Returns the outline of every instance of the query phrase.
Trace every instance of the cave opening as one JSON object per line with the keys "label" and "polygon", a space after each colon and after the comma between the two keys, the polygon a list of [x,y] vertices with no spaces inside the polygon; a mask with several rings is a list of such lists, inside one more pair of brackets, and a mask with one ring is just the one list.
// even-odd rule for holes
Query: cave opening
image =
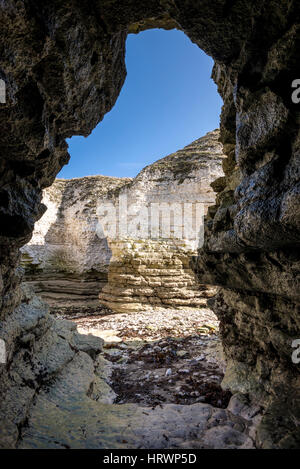
{"label": "cave opening", "polygon": [[[299,102],[295,88],[299,80],[299,4],[296,0],[267,2],[259,0],[180,2],[153,0],[147,2],[121,1],[27,0],[15,2],[8,0],[1,3],[2,26],[1,31],[1,201],[0,286],[1,291],[0,352],[0,447],[11,448],[291,448],[299,448],[299,249]],[[69,157],[65,140],[75,135],[88,135],[115,103],[125,79],[125,42],[128,33],[143,31],[152,27],[179,28],[215,60],[213,75],[224,102],[220,122],[220,135],[226,157],[222,163],[225,176],[216,178],[213,187],[217,193],[216,204],[207,209],[204,246],[192,260],[192,266],[201,282],[220,287],[211,307],[220,320],[220,330],[227,366],[222,386],[234,394],[226,410],[200,402],[185,406],[164,404],[153,406],[107,404],[114,401],[115,395],[109,384],[106,351],[112,349],[113,364],[125,358],[116,345],[104,347],[100,337],[77,333],[73,322],[55,320],[41,301],[20,282],[19,249],[29,241],[35,222],[43,216],[42,191],[50,185]],[[166,343],[152,354],[158,362],[175,351]],[[80,217],[75,211],[72,215],[71,233],[76,235],[76,223]],[[189,367],[182,375],[191,380],[194,374]],[[137,361],[147,361],[147,347]],[[184,173],[175,169],[172,174],[182,180]],[[172,365],[164,375],[172,380]],[[56,265],[61,267],[62,256],[56,256]],[[135,265],[143,265],[143,260],[136,256]]]}
{"label": "cave opening", "polygon": [[57,177],[67,179],[99,174],[112,177],[134,177],[147,166],[167,155],[172,153],[219,127],[219,118],[222,104],[222,100],[211,77],[213,66],[213,59],[191,41],[183,31],[177,30],[151,29],[135,34],[128,34],[126,41],[126,51],[125,58],[127,73],[124,84],[115,104],[110,112],[106,113],[102,121],[96,126],[88,137],[74,136],[67,140],[71,157],[70,162],[62,168]]}
{"label": "cave opening", "polygon": [[[215,201],[215,194],[209,183],[223,176],[222,161],[224,157],[217,128],[222,101],[211,78],[213,61],[181,31],[152,29],[128,36],[126,51],[127,78],[115,105],[88,137],[75,136],[68,140],[71,161],[62,169],[53,185],[44,191],[44,203],[49,209],[37,223],[30,243],[22,249],[22,264],[25,269],[25,280],[49,305],[51,311],[56,317],[75,321],[79,332],[100,337],[105,341],[105,357],[112,366],[111,384],[116,393],[115,402],[154,405],[161,403],[191,404],[202,401],[225,409],[231,395],[220,388],[224,367],[218,335],[218,321],[206,302],[217,292],[214,288],[198,283],[189,261],[203,243],[203,215]],[[118,223],[126,210],[129,223],[121,233],[118,227],[115,237],[110,236],[114,220],[106,216],[114,209]],[[98,59],[94,53],[91,61],[96,65]],[[121,199],[126,197],[126,209]],[[158,210],[156,219],[153,207]]]}

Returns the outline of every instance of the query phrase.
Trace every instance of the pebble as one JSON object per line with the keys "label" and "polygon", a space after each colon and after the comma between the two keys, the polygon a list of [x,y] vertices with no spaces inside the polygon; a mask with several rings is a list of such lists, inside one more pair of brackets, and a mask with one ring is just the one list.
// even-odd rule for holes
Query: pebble
{"label": "pebble", "polygon": [[201,355],[199,356],[194,358],[194,360],[199,361],[203,361],[205,359],[205,355]]}
{"label": "pebble", "polygon": [[182,357],[186,355],[187,355],[187,351],[183,350],[180,350],[176,352],[176,353],[178,357]]}
{"label": "pebble", "polygon": [[206,398],[205,396],[201,396],[197,398],[197,402],[203,402],[207,399]]}
{"label": "pebble", "polygon": [[119,364],[123,364],[127,363],[127,359],[129,358],[125,357],[120,357],[122,358],[118,359],[117,363]]}

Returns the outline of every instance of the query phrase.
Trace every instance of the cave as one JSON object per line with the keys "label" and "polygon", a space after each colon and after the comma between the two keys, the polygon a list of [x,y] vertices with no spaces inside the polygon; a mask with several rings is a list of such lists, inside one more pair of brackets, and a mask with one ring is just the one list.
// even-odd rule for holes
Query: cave
{"label": "cave", "polygon": [[37,221],[30,242],[21,249],[21,265],[24,269],[24,279],[50,306],[51,312],[66,313],[66,318],[105,312],[104,304],[113,311],[142,311],[154,305],[192,307],[205,305],[205,295],[214,288],[200,286],[189,264],[203,240],[203,217],[209,206],[215,204],[215,193],[210,185],[216,179],[225,175],[222,169],[223,152],[218,130],[205,132],[218,126],[221,101],[216,86],[210,77],[213,61],[179,30],[152,29],[128,36],[126,42],[126,62],[127,74],[122,93],[108,117],[100,123],[88,138],[76,137],[69,140],[70,163],[63,168],[52,185],[44,190],[42,202],[47,208],[45,214]]}
{"label": "cave", "polygon": [[[236,446],[263,448],[299,448],[300,391],[299,358],[300,321],[299,316],[299,170],[300,149],[298,84],[299,63],[299,6],[295,0],[255,0],[250,3],[244,0],[182,1],[149,0],[145,5],[133,0],[66,1],[7,0],[1,4],[2,25],[0,78],[5,84],[5,101],[1,93],[1,126],[0,253],[1,259],[0,282],[1,293],[0,336],[6,356],[0,365],[0,446],[4,448],[198,448],[221,447],[220,427],[213,424],[204,431],[202,423],[218,421],[236,436]],[[110,407],[97,401],[104,385],[105,366],[99,357],[102,346],[99,339],[78,334],[72,324],[54,320],[41,300],[21,287],[20,248],[30,240],[35,224],[43,215],[42,190],[51,185],[60,169],[69,159],[66,140],[74,135],[88,135],[115,103],[125,79],[125,42],[128,33],[136,33],[151,28],[180,29],[215,61],[213,76],[224,103],[220,125],[220,138],[226,158],[221,162],[225,175],[215,181],[216,205],[209,207],[205,222],[204,245],[190,261],[201,284],[218,287],[218,292],[211,300],[211,305],[219,320],[226,365],[222,388],[234,395],[230,407],[222,412],[200,404],[186,406],[178,432],[185,437],[190,422],[198,421],[199,433],[180,447],[173,425],[176,411],[171,407],[151,409],[145,423],[142,408],[116,406]],[[249,436],[237,431],[242,421],[246,424],[258,414],[259,418]],[[167,439],[161,433],[166,421],[169,426]],[[134,431],[129,430],[128,422],[134,423]]]}

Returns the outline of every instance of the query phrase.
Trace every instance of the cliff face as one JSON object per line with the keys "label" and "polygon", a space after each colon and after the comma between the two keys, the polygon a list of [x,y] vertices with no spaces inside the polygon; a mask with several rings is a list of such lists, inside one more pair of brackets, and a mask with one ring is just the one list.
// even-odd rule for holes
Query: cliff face
{"label": "cliff face", "polygon": [[111,251],[105,238],[98,238],[96,231],[98,221],[96,210],[97,206],[103,199],[107,191],[120,187],[130,181],[130,179],[114,178],[102,176],[93,176],[68,180],[57,179],[50,188],[45,189],[43,193],[43,202],[47,208],[45,215],[36,223],[32,238],[28,244],[21,249],[22,257],[21,264],[25,269],[25,281],[34,287],[34,290],[42,296],[52,308],[75,310],[92,309],[99,307],[98,294],[107,280],[107,273],[111,255]]}
{"label": "cliff face", "polygon": [[[272,46],[260,77],[253,81],[257,84],[254,92],[252,81],[250,90],[242,80],[240,84],[240,95],[235,96],[236,127],[229,130],[224,113],[221,135],[227,157],[223,162],[225,177],[212,184],[217,192],[216,205],[210,208],[206,221],[204,245],[194,260],[194,269],[201,281],[222,287],[210,305],[220,320],[220,329],[227,360],[227,366],[223,387],[237,393],[246,394],[267,409],[257,433],[257,443],[263,447],[269,447],[275,443],[280,447],[300,447],[299,428],[295,420],[300,416],[300,385],[299,364],[292,357],[300,326],[299,305],[299,172],[300,152],[299,115],[285,91],[279,96],[279,88],[270,84],[286,71],[287,63],[281,59],[285,47],[291,52],[292,44],[296,39],[294,27]],[[225,100],[225,109],[229,109],[228,97],[232,86],[222,67],[215,65],[214,77]]]}
{"label": "cliff face", "polygon": [[207,300],[217,292],[214,288],[200,284],[190,266],[190,259],[195,252],[187,248],[185,242],[166,240],[162,241],[152,240],[134,240],[129,238],[125,240],[112,240],[109,244],[113,253],[109,268],[108,281],[99,295],[100,302],[114,311],[122,313],[126,312],[145,311],[149,312],[154,308],[197,308],[207,306]]}
{"label": "cliff face", "polygon": [[[27,435],[31,432],[33,422],[51,421],[51,433],[46,440],[35,440],[36,447],[58,439],[68,446],[72,444],[58,424],[58,414],[74,424],[76,419],[81,448],[96,445],[95,440],[88,440],[92,427],[82,435],[80,417],[71,406],[60,410],[60,399],[53,408],[46,388],[51,384],[51,392],[74,385],[74,370],[82,370],[87,360],[78,349],[55,367],[49,360],[28,379],[28,375],[41,356],[49,356],[47,349],[52,342],[52,357],[58,356],[59,347],[67,346],[71,333],[56,335],[45,314],[29,302],[19,310],[21,299],[19,263],[19,248],[29,242],[35,222],[43,215],[42,190],[53,182],[57,173],[69,158],[65,139],[74,135],[88,135],[114,104],[125,78],[125,41],[128,33],[153,27],[178,28],[215,60],[214,77],[224,102],[221,118],[221,138],[227,158],[223,163],[226,179],[218,182],[219,194],[216,207],[209,212],[205,245],[195,260],[195,268],[201,282],[222,286],[214,307],[221,321],[222,338],[229,366],[224,384],[262,405],[264,414],[256,436],[256,444],[261,447],[299,447],[299,364],[292,360],[292,341],[300,337],[299,310],[299,159],[300,145],[298,100],[292,100],[292,83],[299,78],[299,2],[295,0],[238,0],[234,2],[219,0],[197,2],[152,0],[141,2],[107,0],[83,2],[73,0],[17,1],[1,1],[1,77],[6,83],[7,95],[6,104],[1,104],[0,223],[0,286],[1,292],[0,335],[7,344],[7,364],[1,364],[1,445],[21,446],[24,433],[23,423],[28,422]],[[84,396],[88,407],[88,389],[77,378],[76,397]],[[8,412],[17,408],[23,411]]]}
{"label": "cliff face", "polygon": [[[31,285],[52,308],[69,311],[100,308],[98,293],[105,287],[100,296],[101,303],[118,312],[142,310],[151,306],[175,307],[180,306],[194,307],[206,304],[205,298],[211,295],[215,290],[200,286],[189,264],[192,255],[196,254],[200,236],[199,232],[183,233],[184,226],[188,221],[187,213],[183,219],[184,206],[194,212],[198,203],[203,209],[200,215],[198,230],[203,230],[203,214],[215,201],[215,194],[209,183],[222,174],[222,146],[218,141],[220,131],[213,131],[177,152],[166,157],[145,168],[135,179],[95,176],[66,180],[57,179],[50,188],[43,191],[43,203],[48,207],[45,215],[36,223],[32,238],[28,244],[21,249],[22,255],[21,265],[25,268],[25,281]],[[120,220],[120,214],[125,222],[125,231],[116,233],[116,239],[110,238],[110,233],[99,236],[99,227],[102,233],[105,221],[100,212],[107,215],[104,204],[111,202],[116,209],[116,220],[110,220],[109,229],[115,229],[112,225]],[[140,220],[145,210],[150,212],[153,204],[159,204],[159,215],[167,222],[165,228],[170,230],[170,234],[162,232],[162,220],[158,219],[148,226],[148,215],[144,220]],[[158,229],[157,233],[153,234],[153,229]],[[178,209],[180,213],[172,213]]]}
{"label": "cliff face", "polygon": [[[222,145],[218,142],[220,132],[216,130],[195,141],[181,150],[162,159],[147,167],[130,183],[115,191],[107,193],[107,202],[121,210],[118,222],[127,222],[119,227],[117,236],[108,240],[112,253],[108,276],[108,283],[103,289],[100,295],[101,303],[118,312],[124,312],[149,310],[149,307],[197,307],[206,305],[206,299],[215,293],[215,289],[199,284],[190,266],[191,257],[196,254],[198,248],[202,241],[204,215],[215,200],[215,194],[209,183],[223,175],[222,160],[225,156],[222,151]],[[99,218],[103,225],[106,220]]]}

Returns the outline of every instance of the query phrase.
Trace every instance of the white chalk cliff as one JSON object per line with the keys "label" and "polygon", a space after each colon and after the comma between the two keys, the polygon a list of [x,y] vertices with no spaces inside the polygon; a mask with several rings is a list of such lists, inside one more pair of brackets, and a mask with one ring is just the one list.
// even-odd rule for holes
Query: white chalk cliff
{"label": "white chalk cliff", "polygon": [[98,295],[101,290],[100,303],[116,311],[134,311],[152,306],[174,307],[203,305],[211,291],[199,285],[189,265],[189,260],[201,243],[203,232],[203,216],[209,206],[215,203],[215,194],[209,183],[222,176],[222,146],[218,141],[219,133],[216,129],[182,149],[146,167],[134,179],[93,176],[68,180],[57,179],[52,186],[44,191],[43,202],[48,209],[43,217],[36,224],[32,239],[22,250],[22,263],[25,268],[26,278],[53,308],[96,308],[100,306]]}

